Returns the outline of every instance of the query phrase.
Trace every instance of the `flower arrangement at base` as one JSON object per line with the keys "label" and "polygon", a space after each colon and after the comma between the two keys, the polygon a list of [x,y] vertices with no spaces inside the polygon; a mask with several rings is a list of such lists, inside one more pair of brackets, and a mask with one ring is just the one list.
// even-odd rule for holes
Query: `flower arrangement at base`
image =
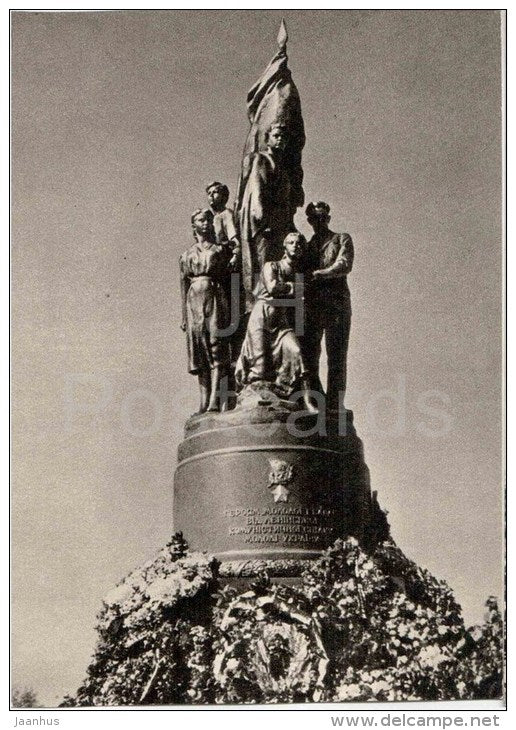
{"label": "flower arrangement at base", "polygon": [[367,553],[354,538],[338,541],[306,569],[298,585],[273,584],[265,573],[249,582],[247,590],[239,591],[230,586],[220,587],[217,561],[205,554],[189,552],[181,534],[175,535],[152,562],[131,573],[107,595],[97,621],[98,642],[84,682],[73,697],[66,697],[61,706],[89,706],[335,702],[475,699],[499,698],[503,690],[503,625],[495,597],[488,598],[485,624],[466,629],[459,608],[448,585],[406,558],[390,538]]}

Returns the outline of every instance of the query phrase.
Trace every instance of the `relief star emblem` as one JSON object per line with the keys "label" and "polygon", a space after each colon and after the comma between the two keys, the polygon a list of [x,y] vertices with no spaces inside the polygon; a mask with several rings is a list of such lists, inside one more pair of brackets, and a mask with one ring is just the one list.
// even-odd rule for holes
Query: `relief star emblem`
{"label": "relief star emblem", "polygon": [[293,479],[293,466],[288,462],[277,459],[269,459],[271,470],[269,474],[269,482],[268,486],[274,498],[274,502],[287,502],[290,492],[287,486]]}
{"label": "relief star emblem", "polygon": [[287,502],[288,500],[289,490],[285,486],[281,484],[276,484],[271,490],[272,495],[273,493],[275,503],[280,502]]}

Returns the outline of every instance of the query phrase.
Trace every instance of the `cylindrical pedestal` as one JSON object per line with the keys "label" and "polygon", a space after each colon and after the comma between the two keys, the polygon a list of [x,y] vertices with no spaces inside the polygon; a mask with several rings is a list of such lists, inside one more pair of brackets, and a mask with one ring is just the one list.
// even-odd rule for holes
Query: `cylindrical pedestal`
{"label": "cylindrical pedestal", "polygon": [[301,417],[256,406],[250,411],[233,411],[221,414],[207,414],[190,419],[186,427],[186,437],[179,447],[174,489],[174,529],[182,532],[192,549],[212,552],[221,562],[221,575],[245,577],[265,569],[273,576],[294,576],[299,574],[305,560],[315,558],[338,537],[354,535],[360,539],[369,520],[370,494],[368,470],[364,462],[362,444],[354,430],[350,410],[340,430],[333,424],[334,435],[327,435],[327,427],[313,417]]}

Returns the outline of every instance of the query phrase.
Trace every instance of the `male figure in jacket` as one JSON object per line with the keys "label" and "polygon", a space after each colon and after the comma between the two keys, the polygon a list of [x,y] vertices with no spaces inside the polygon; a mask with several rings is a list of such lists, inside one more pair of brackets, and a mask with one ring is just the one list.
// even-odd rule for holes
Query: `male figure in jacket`
{"label": "male figure in jacket", "polygon": [[306,213],[308,222],[315,232],[309,242],[309,269],[311,273],[310,279],[306,292],[306,326],[303,341],[303,346],[311,377],[312,388],[324,392],[319,376],[319,366],[322,336],[325,335],[328,369],[328,375],[326,395],[326,411],[338,411],[344,407],[343,400],[346,387],[347,356],[351,319],[351,304],[347,278],[352,268],[354,255],[353,243],[350,235],[346,233],[336,233],[329,229],[330,215],[330,206],[322,200],[307,206]]}

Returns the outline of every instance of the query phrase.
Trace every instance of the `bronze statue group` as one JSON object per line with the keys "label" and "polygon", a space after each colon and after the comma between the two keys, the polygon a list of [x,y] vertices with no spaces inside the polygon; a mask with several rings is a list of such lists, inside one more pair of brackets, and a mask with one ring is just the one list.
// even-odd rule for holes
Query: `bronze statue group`
{"label": "bronze statue group", "polygon": [[[322,201],[307,204],[306,211],[307,220],[314,232],[309,242],[296,229],[293,222],[295,211],[304,203],[301,166],[288,165],[288,130],[281,124],[272,124],[265,135],[266,147],[244,157],[234,211],[227,207],[229,191],[226,185],[216,181],[207,186],[208,207],[196,210],[191,217],[195,243],[180,256],[183,328],[187,337],[189,372],[198,376],[200,391],[200,412],[225,410],[235,405],[235,395],[248,388],[265,387],[283,399],[298,398],[301,409],[315,414],[323,402],[328,413],[342,410],[346,383],[346,360],[351,318],[351,307],[347,276],[353,266],[353,244],[349,234],[330,231],[330,206]],[[323,333],[325,337],[328,371],[325,398],[313,396],[325,393],[318,373]]]}

